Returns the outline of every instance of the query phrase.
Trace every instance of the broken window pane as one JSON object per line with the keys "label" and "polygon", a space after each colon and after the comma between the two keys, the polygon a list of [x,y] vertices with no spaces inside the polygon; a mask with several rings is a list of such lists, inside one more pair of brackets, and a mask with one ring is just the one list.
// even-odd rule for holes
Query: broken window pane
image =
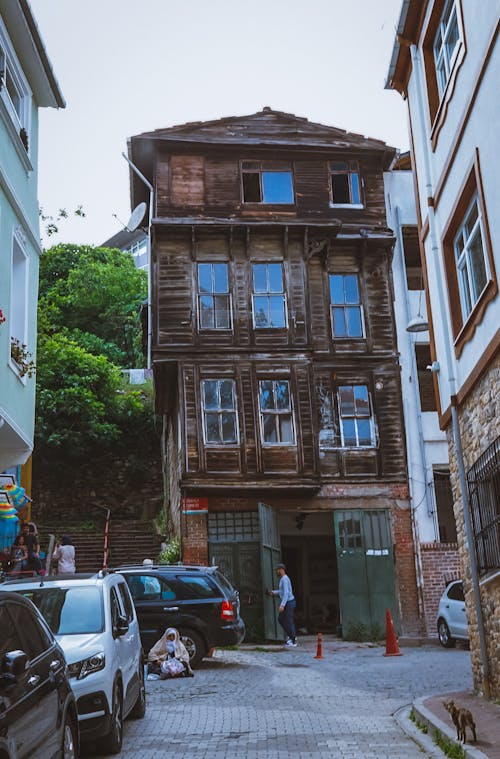
{"label": "broken window pane", "polygon": [[348,174],[332,174],[331,176],[332,194],[333,202],[340,204],[349,204],[350,202],[349,184],[348,179]]}
{"label": "broken window pane", "polygon": [[243,175],[243,198],[244,202],[261,202],[260,175],[259,173],[253,173],[245,172]]}

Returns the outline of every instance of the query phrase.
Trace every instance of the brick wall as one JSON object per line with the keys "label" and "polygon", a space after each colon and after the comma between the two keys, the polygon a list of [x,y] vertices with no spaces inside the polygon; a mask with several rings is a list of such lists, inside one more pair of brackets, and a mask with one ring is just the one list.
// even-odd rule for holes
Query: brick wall
{"label": "brick wall", "polygon": [[416,571],[411,514],[409,503],[392,508],[391,514],[393,534],[395,549],[395,563],[400,605],[401,623],[402,634],[406,636],[417,637],[423,635],[423,621],[420,617],[419,612],[418,594],[416,583]]}
{"label": "brick wall", "polygon": [[423,579],[423,597],[424,615],[427,637],[437,637],[436,616],[440,598],[447,584],[452,581],[461,577],[459,556],[457,544],[437,543],[422,543],[420,547]]}
{"label": "brick wall", "polygon": [[[500,416],[500,358],[498,354],[487,371],[482,376],[459,410],[459,422],[465,469],[466,473],[480,456],[498,437],[498,420]],[[484,687],[479,642],[478,626],[472,587],[469,557],[463,514],[463,507],[460,490],[451,426],[447,430],[450,458],[450,470],[454,501],[454,510],[457,527],[457,540],[464,586],[469,629],[472,666],[475,689],[483,693]],[[483,612],[491,694],[493,698],[500,698],[500,596],[500,578],[499,573],[481,586],[481,604]]]}
{"label": "brick wall", "polygon": [[205,512],[198,514],[183,514],[181,518],[182,540],[182,561],[187,564],[198,565],[207,565],[209,560],[208,553],[208,537],[207,516]]}

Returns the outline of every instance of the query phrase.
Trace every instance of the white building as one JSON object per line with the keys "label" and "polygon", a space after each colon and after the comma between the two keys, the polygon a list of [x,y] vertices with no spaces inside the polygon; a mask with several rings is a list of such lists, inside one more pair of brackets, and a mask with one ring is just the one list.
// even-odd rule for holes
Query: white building
{"label": "white building", "polygon": [[500,25],[500,0],[404,0],[388,77],[388,86],[398,90],[408,101],[412,163],[415,175],[419,235],[427,294],[431,356],[435,364],[439,421],[448,438],[461,568],[465,585],[475,687],[500,697],[500,518],[500,308],[497,273],[500,269],[500,169],[497,150],[500,131],[500,46],[498,40]]}
{"label": "white building", "polygon": [[[388,227],[393,228],[396,239],[392,268],[395,295],[394,304],[398,346],[400,358],[408,465],[408,472],[416,551],[417,575],[420,593],[421,613],[425,621],[426,632],[429,637],[437,637],[436,614],[439,598],[447,582],[460,576],[446,434],[440,429],[433,378],[429,331],[424,329],[427,314],[418,236],[417,217],[409,155],[405,154],[398,159],[392,170],[384,174],[384,180]],[[408,325],[418,323],[422,329],[417,332],[408,331]]]}

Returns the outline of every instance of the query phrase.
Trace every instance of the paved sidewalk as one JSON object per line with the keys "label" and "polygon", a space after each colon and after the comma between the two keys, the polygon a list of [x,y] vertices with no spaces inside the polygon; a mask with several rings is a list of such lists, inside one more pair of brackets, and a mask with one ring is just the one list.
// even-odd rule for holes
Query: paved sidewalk
{"label": "paved sidewalk", "polygon": [[486,757],[490,759],[500,759],[500,706],[468,691],[455,691],[419,698],[414,701],[413,707],[418,720],[425,723],[429,726],[429,732],[433,734],[437,730],[456,742],[456,730],[448,713],[444,708],[442,701],[453,699],[456,705],[469,709],[473,716],[476,725],[477,743],[471,743],[472,737],[469,728],[467,732],[467,742],[463,747],[467,757],[474,759],[482,759]]}

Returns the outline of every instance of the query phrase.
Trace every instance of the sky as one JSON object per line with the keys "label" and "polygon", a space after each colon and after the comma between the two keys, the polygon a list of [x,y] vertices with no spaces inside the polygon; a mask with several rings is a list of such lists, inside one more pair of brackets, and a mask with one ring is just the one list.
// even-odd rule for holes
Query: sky
{"label": "sky", "polygon": [[44,0],[29,0],[67,105],[65,110],[40,109],[39,201],[46,213],[55,215],[60,207],[71,211],[82,204],[86,218],[72,216],[60,224],[59,234],[44,243],[69,242],[98,245],[120,230],[130,216],[128,167],[122,155],[131,135],[187,122],[250,114],[266,106],[379,139],[403,151],[408,148],[406,106],[398,93],[384,90],[402,0],[223,0]]}

